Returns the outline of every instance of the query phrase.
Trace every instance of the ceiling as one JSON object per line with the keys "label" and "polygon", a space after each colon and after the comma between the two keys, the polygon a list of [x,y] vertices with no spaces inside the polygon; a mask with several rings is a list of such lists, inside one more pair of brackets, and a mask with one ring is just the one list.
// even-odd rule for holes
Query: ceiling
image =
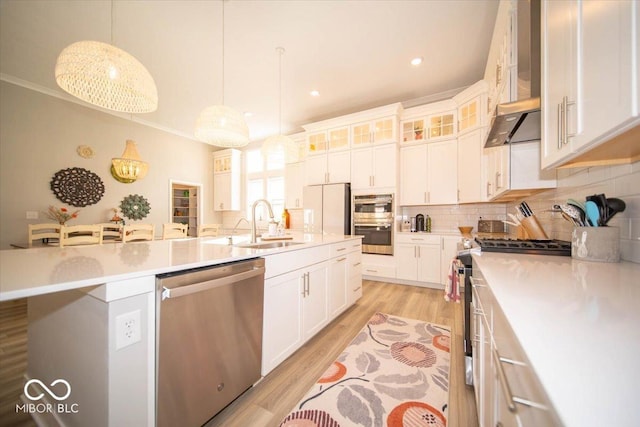
{"label": "ceiling", "polygon": [[[193,139],[194,125],[200,111],[210,105],[222,103],[224,87],[224,104],[253,115],[247,118],[252,141],[260,140],[279,132],[279,58],[276,48],[283,47],[282,66],[282,134],[301,132],[303,124],[397,102],[410,106],[442,98],[444,93],[453,94],[483,77],[498,4],[498,0],[394,0],[292,1],[228,0],[224,2],[224,85],[222,75],[222,1],[122,1],[112,1],[22,0],[0,0],[0,71],[2,79],[66,97],[54,81],[54,69],[57,56],[64,47],[78,40],[110,41],[113,26],[113,44],[135,56],[152,73],[158,89],[159,105],[156,112],[136,116],[137,120]],[[422,65],[415,67],[408,62],[417,55],[425,58]],[[309,96],[312,89],[320,90],[320,97]]]}

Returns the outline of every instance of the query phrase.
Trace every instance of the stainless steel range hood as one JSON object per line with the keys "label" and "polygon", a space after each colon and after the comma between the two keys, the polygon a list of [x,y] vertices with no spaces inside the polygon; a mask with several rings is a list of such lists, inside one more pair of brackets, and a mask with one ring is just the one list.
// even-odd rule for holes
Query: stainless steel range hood
{"label": "stainless steel range hood", "polygon": [[493,147],[511,143],[539,140],[541,136],[540,105],[540,0],[518,0],[516,18],[514,31],[517,37],[513,44],[517,54],[516,75],[511,77],[513,102],[499,104],[496,108],[496,113],[488,135],[485,147]]}

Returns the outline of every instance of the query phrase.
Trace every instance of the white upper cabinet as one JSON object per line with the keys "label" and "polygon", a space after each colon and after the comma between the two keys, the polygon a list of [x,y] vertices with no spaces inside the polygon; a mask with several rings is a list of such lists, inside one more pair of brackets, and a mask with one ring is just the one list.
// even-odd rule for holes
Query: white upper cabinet
{"label": "white upper cabinet", "polygon": [[446,100],[408,109],[404,111],[401,123],[401,144],[407,144],[451,138],[456,135],[457,131],[456,121],[457,119],[457,105],[451,100]]}
{"label": "white upper cabinet", "polygon": [[350,149],[349,130],[348,126],[341,127],[309,133],[307,137],[307,150],[309,155],[320,154],[328,152],[326,151]]}
{"label": "white upper cabinet", "polygon": [[458,134],[459,135],[472,131],[480,127],[487,126],[487,103],[488,85],[485,80],[480,80],[453,97],[453,100],[457,106]]}
{"label": "white upper cabinet", "polygon": [[397,131],[397,127],[398,120],[397,116],[392,116],[355,124],[351,126],[351,142],[354,149],[372,144],[381,143],[397,142],[398,138]]}
{"label": "white upper cabinet", "polygon": [[396,187],[397,161],[397,148],[396,144],[386,144],[351,151],[351,189],[366,189]]}
{"label": "white upper cabinet", "polygon": [[[598,162],[629,163],[638,151],[637,139],[631,138],[621,141],[624,148],[591,150],[619,135],[637,126],[640,122],[638,107],[640,96],[638,62],[640,43],[638,39],[638,22],[640,18],[640,5],[635,1],[542,1],[542,8],[542,153],[541,164],[543,168],[551,168],[572,163],[576,166],[587,165],[589,161]],[[632,153],[626,159],[620,152]]]}
{"label": "white upper cabinet", "polygon": [[453,204],[457,203],[457,139],[451,139],[430,143],[401,147],[400,205],[426,205]]}
{"label": "white upper cabinet", "polygon": [[297,162],[295,163],[287,164],[285,168],[285,208],[303,208],[302,200],[303,188],[305,181],[304,166],[304,162]]}
{"label": "white upper cabinet", "polygon": [[457,163],[458,187],[458,203],[472,203],[487,200],[483,193],[486,170],[486,162],[483,157],[484,136],[486,132],[482,128],[463,134],[458,137]]}
{"label": "white upper cabinet", "polygon": [[338,152],[331,152],[321,155],[310,156],[306,159],[305,166],[305,185],[312,185],[338,183],[346,183],[351,181],[351,155],[350,151],[340,151]]}
{"label": "white upper cabinet", "polygon": [[213,156],[214,160],[214,174],[213,179],[214,193],[213,198],[214,206],[214,210],[218,211],[237,210],[241,209],[240,189],[241,187],[241,151],[234,149],[227,149],[214,152]]}

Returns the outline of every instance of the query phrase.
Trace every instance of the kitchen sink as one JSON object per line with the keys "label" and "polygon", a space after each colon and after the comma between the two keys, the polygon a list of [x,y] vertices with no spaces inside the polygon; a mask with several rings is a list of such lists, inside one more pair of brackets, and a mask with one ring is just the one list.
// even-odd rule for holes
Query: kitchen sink
{"label": "kitchen sink", "polygon": [[303,242],[281,241],[275,241],[271,242],[249,243],[236,244],[235,247],[243,248],[260,249],[266,249],[286,247],[296,245],[303,244]]}

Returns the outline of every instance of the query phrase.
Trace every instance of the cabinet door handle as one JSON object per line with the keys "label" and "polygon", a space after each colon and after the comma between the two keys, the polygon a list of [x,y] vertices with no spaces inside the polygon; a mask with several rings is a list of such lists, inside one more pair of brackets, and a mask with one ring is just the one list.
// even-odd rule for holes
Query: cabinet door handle
{"label": "cabinet door handle", "polygon": [[417,246],[414,246],[414,258],[417,258]]}
{"label": "cabinet door handle", "polygon": [[494,348],[492,352],[493,353],[497,374],[502,392],[506,400],[507,406],[510,412],[514,413],[518,410],[514,402],[512,393],[502,365],[498,351]]}
{"label": "cabinet door handle", "polygon": [[500,189],[502,187],[499,185],[499,181],[501,174],[498,170],[495,174],[495,186],[496,190]]}
{"label": "cabinet door handle", "polygon": [[562,104],[560,103],[558,104],[557,105],[557,131],[558,149],[560,150],[562,147],[562,131],[561,124],[562,118],[561,120],[562,112]]}
{"label": "cabinet door handle", "polygon": [[575,136],[575,133],[571,133],[571,135],[568,131],[568,120],[569,108],[570,104],[571,106],[575,105],[575,102],[571,102],[569,101],[567,96],[563,96],[563,110],[564,112],[563,116],[564,120],[563,135],[564,144],[568,144],[568,138],[571,137]]}
{"label": "cabinet door handle", "polygon": [[336,263],[339,263],[346,260],[346,257],[341,257],[343,258],[338,258],[336,261]]}
{"label": "cabinet door handle", "polygon": [[362,262],[357,262],[352,265],[355,267],[356,267],[360,265],[361,263]]}
{"label": "cabinet door handle", "polygon": [[430,203],[430,192],[427,192],[427,203]]}

